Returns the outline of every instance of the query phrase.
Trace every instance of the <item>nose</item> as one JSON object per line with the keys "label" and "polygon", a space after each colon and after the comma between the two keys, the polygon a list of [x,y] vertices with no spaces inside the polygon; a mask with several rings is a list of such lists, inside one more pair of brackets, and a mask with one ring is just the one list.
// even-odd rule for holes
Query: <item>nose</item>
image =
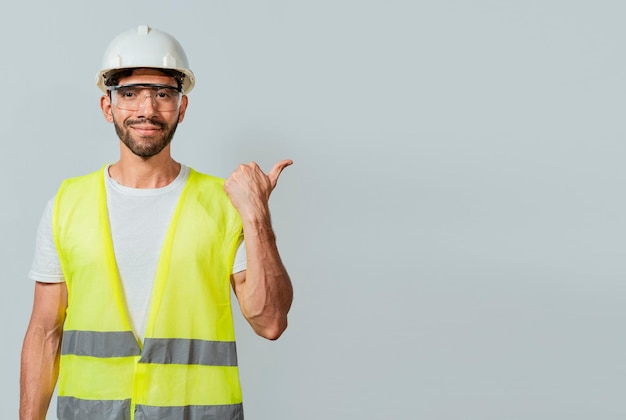
{"label": "nose", "polygon": [[[157,112],[156,104],[152,95],[150,94],[146,94],[141,102],[137,111],[141,116],[153,115]],[[149,98],[149,100],[145,99]]]}

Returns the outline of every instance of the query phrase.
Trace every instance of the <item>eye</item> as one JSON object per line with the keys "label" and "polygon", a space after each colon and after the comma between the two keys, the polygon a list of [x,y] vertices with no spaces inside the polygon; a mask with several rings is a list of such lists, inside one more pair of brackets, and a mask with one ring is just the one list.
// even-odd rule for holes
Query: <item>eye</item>
{"label": "eye", "polygon": [[162,99],[167,99],[171,97],[172,96],[170,92],[169,91],[164,89],[165,90],[160,90],[156,92],[156,97]]}
{"label": "eye", "polygon": [[118,96],[125,99],[130,99],[136,97],[136,93],[134,90],[130,89],[119,89],[118,92]]}

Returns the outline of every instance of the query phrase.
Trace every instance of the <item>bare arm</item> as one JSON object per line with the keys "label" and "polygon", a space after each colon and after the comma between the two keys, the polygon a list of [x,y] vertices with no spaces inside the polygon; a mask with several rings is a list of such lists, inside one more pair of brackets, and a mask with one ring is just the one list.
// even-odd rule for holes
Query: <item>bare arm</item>
{"label": "bare arm", "polygon": [[262,172],[256,163],[241,165],[228,179],[225,184],[225,190],[242,218],[246,248],[247,262],[247,269],[232,276],[233,287],[243,314],[257,334],[265,338],[273,340],[278,339],[287,327],[287,315],[293,299],[293,290],[289,276],[281,260],[272,227],[268,203],[271,192],[275,187],[280,172],[292,163],[290,160],[284,160],[275,165],[267,175]]}
{"label": "bare arm", "polygon": [[36,282],[33,308],[29,325],[27,329],[23,345],[21,358],[20,397],[20,420],[44,420],[57,381],[59,364],[62,329],[65,318],[65,311],[67,304],[67,291],[65,283],[44,283]]}

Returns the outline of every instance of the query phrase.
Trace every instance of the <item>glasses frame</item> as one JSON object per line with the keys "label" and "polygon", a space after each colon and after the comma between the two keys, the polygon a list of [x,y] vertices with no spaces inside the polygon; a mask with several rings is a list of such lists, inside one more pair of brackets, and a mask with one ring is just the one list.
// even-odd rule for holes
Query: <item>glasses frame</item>
{"label": "glasses frame", "polygon": [[[157,111],[169,112],[178,110],[181,102],[181,98],[183,94],[182,87],[163,84],[145,83],[133,83],[129,84],[112,86],[107,86],[106,88],[109,93],[109,96],[113,105],[120,109],[128,111],[137,111],[142,107],[145,101],[146,97],[150,97],[153,105]],[[124,88],[132,88],[134,87],[139,87],[147,89],[151,89],[154,93],[159,89],[170,89],[176,91],[178,94],[178,99],[176,108],[171,110],[163,110],[159,109],[158,103],[155,99],[154,94],[144,95],[136,109],[121,108],[118,104],[117,96],[112,93]]]}

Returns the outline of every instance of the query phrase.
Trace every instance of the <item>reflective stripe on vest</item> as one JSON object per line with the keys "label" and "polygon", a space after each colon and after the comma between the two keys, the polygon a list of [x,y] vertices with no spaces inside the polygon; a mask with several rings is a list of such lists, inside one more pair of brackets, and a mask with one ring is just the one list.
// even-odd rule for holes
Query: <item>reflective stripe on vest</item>
{"label": "reflective stripe on vest", "polygon": [[140,363],[181,364],[216,366],[237,366],[236,342],[225,342],[194,339],[162,339],[146,338],[143,351],[140,350],[133,332],[104,332],[82,331],[64,331],[61,355],[74,355],[104,358],[134,356],[141,355]]}
{"label": "reflective stripe on vest", "polygon": [[57,403],[57,417],[62,420],[68,419],[103,420],[130,420],[130,415],[131,400],[100,400],[96,401],[90,400],[83,400],[71,397],[67,397],[59,396]]}
{"label": "reflective stripe on vest", "polygon": [[138,356],[141,352],[134,334],[130,331],[124,332],[105,332],[83,331],[64,331],[61,350],[61,355],[69,355],[86,356],[106,358],[112,357]]}
{"label": "reflective stripe on vest", "polygon": [[235,342],[224,342],[193,339],[162,339],[146,338],[144,345],[144,349],[139,363],[178,364],[202,365],[213,366],[237,366],[237,359]]}
{"label": "reflective stripe on vest", "polygon": [[242,404],[233,404],[231,405],[195,406],[173,407],[161,407],[137,405],[135,411],[135,420],[173,419],[198,420],[208,419],[243,420],[243,408]]}
{"label": "reflective stripe on vest", "polygon": [[[243,404],[233,404],[231,405],[196,406],[172,407],[164,407],[137,405],[134,412],[134,420],[173,419],[184,419],[188,420],[213,419],[243,420]],[[60,419],[105,420],[130,420],[130,400],[112,401],[104,401],[82,400],[70,397],[59,397],[58,402],[58,415]]]}

